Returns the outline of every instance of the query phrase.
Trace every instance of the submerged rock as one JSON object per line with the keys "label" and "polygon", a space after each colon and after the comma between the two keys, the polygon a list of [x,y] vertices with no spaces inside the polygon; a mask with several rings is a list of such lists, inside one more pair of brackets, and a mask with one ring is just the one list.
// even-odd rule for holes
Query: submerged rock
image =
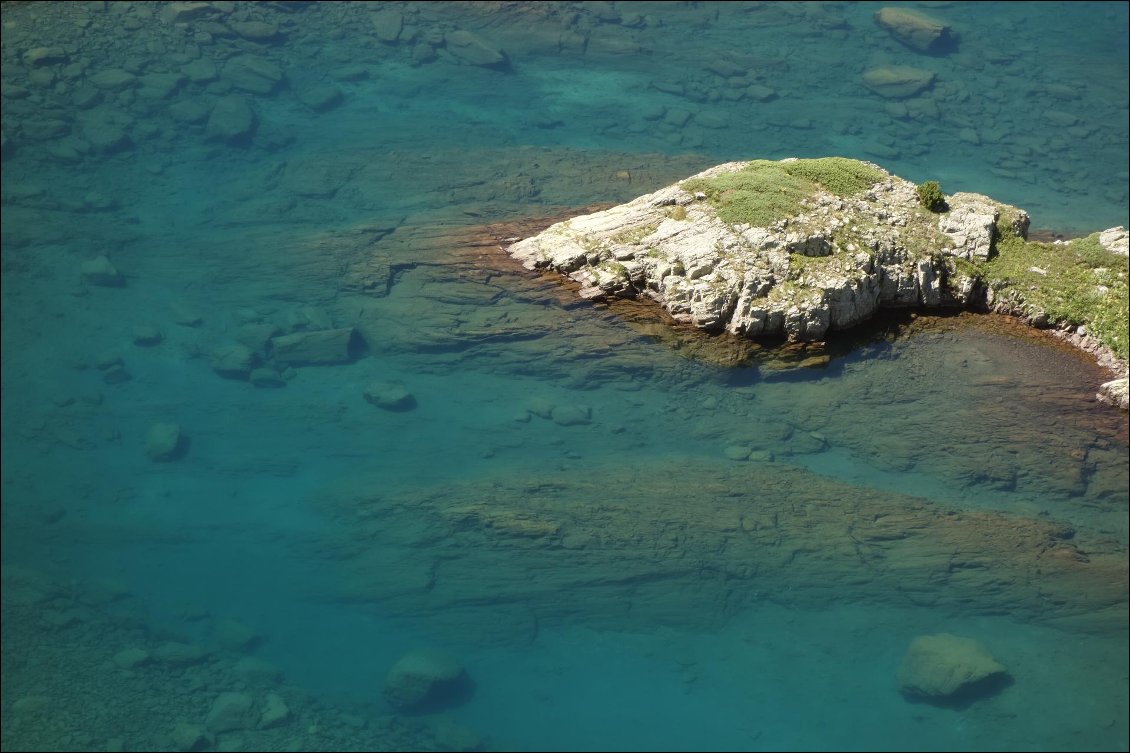
{"label": "submerged rock", "polygon": [[180,425],[175,423],[159,423],[152,426],[148,433],[145,450],[148,457],[155,462],[169,461],[177,458],[181,452],[184,441]]}
{"label": "submerged rock", "polygon": [[123,287],[126,282],[125,278],[106,256],[102,255],[81,264],[81,277],[87,284],[105,287]]}
{"label": "submerged rock", "polygon": [[994,680],[1004,680],[1007,676],[1007,669],[994,658],[982,644],[975,640],[948,634],[918,636],[912,642],[898,670],[898,680],[900,691],[909,698],[938,703],[947,703],[989,693],[994,687]]}
{"label": "submerged rock", "polygon": [[935,76],[934,72],[907,66],[885,66],[870,69],[864,72],[863,77],[864,82],[870,89],[884,98],[893,99],[903,99],[911,97],[930,87],[934,82]]}
{"label": "submerged rock", "polygon": [[483,67],[502,68],[506,66],[508,61],[506,55],[503,50],[471,32],[464,30],[456,30],[445,35],[445,42],[448,51],[462,63]]}
{"label": "submerged rock", "polygon": [[890,34],[894,39],[916,51],[929,54],[943,54],[952,50],[956,39],[950,26],[912,9],[900,7],[884,7],[875,13],[875,22]]}
{"label": "submerged rock", "polygon": [[406,654],[391,668],[385,680],[384,695],[391,705],[399,710],[418,710],[449,706],[459,699],[467,683],[467,677],[463,667],[455,658],[441,651],[430,649],[422,649]]}
{"label": "submerged rock", "polygon": [[370,403],[384,410],[395,412],[403,412],[412,410],[417,407],[417,402],[413,394],[402,385],[398,383],[384,382],[374,382],[368,386],[364,392],[364,398]]}

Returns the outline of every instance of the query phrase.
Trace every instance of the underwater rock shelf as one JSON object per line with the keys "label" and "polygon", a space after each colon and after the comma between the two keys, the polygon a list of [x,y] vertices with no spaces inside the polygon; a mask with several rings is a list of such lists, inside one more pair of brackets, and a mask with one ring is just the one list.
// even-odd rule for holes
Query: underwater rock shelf
{"label": "underwater rock shelf", "polygon": [[[1023,210],[974,193],[957,193],[928,209],[916,185],[867,162],[833,157],[725,163],[623,205],[556,223],[541,233],[508,246],[507,252],[530,269],[553,269],[581,284],[580,295],[586,299],[641,298],[658,301],[676,321],[707,330],[751,337],[784,337],[791,341],[817,341],[869,319],[881,308],[906,307],[988,310],[1019,316],[1035,326],[1057,328],[1100,356],[1100,361],[1124,375],[1128,357],[1126,231],[1119,227],[1067,243],[1028,242],[1029,215]],[[1112,400],[1126,407],[1124,378],[1121,397]]]}

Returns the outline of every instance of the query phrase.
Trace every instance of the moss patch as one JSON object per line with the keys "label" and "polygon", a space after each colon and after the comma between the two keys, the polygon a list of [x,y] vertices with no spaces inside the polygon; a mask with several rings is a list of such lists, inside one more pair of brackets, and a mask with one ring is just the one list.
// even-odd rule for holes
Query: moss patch
{"label": "moss patch", "polygon": [[997,243],[997,255],[991,260],[970,265],[979,276],[995,287],[1015,290],[1027,305],[1046,314],[1051,322],[1086,326],[1090,333],[1124,360],[1130,358],[1130,320],[1130,295],[1128,288],[1126,259],[1103,248],[1096,233],[1066,245],[1024,241],[1019,238],[1006,236]]}
{"label": "moss patch", "polygon": [[847,197],[863,191],[886,177],[884,172],[865,163],[845,158],[831,157],[783,162],[755,160],[740,170],[706,179],[688,180],[681,185],[687,191],[704,193],[723,221],[733,225],[741,223],[764,227],[799,213],[802,208],[801,202],[823,190],[838,196]]}

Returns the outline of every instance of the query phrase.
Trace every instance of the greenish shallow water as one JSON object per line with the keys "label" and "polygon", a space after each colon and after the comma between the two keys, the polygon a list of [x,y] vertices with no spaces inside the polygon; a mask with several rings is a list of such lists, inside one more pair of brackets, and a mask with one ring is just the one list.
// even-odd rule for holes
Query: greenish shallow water
{"label": "greenish shallow water", "polygon": [[[684,357],[608,311],[576,304],[550,280],[536,280],[466,241],[483,225],[625,200],[721,160],[836,154],[873,160],[904,177],[987,194],[1029,210],[1035,226],[1072,234],[1127,223],[1127,12],[1125,3],[923,3],[914,7],[954,24],[961,42],[950,56],[924,56],[897,43],[870,20],[878,4],[311,5],[289,10],[238,3],[213,23],[258,19],[282,29],[276,41],[259,43],[169,22],[158,4],[4,6],[3,355],[4,749],[175,749],[174,726],[203,723],[219,692],[280,693],[295,714],[287,725],[222,731],[209,745],[303,749],[461,748],[471,744],[428,714],[396,717],[380,693],[386,671],[406,650],[433,644],[459,657],[475,684],[472,696],[445,711],[494,749],[866,749],[870,750],[1127,749],[1127,418],[1093,402],[1101,372],[1083,358],[996,326],[943,325],[864,345],[820,370],[727,369]],[[894,552],[845,566],[821,555],[852,550],[834,516],[912,509],[911,497],[967,520],[1062,522],[1094,562],[1121,562],[1122,597],[1098,619],[1049,583],[1044,594],[1008,569],[1030,553],[1006,550],[962,571],[979,549],[948,543],[955,564],[924,593],[912,557],[901,580]],[[184,80],[166,97],[105,89],[86,110],[73,103],[94,71],[166,72],[203,58],[224,66],[243,55],[271,62],[287,79],[273,94],[240,93],[256,112],[256,131],[242,146],[208,140],[207,126],[171,115],[175,103],[214,103],[231,83]],[[208,364],[211,350],[305,318],[359,328],[366,348],[352,364],[300,367],[279,390],[219,377]],[[894,676],[912,638],[942,631],[980,639],[1013,675],[1010,687],[958,709],[906,701]],[[507,71],[461,64],[440,47],[435,62],[412,62],[421,39],[467,28],[507,50]],[[936,72],[934,88],[909,100],[885,100],[862,86],[862,70],[888,64]],[[807,509],[814,525],[780,523],[782,553],[754,548],[743,571],[740,534],[763,510]],[[176,640],[215,648],[209,664],[119,666],[117,652]],[[177,421],[188,438],[183,458],[155,464],[144,453],[151,425]],[[373,380],[400,382],[416,396],[414,411],[383,412],[362,397]],[[81,262],[105,253],[127,278],[120,289],[80,283]],[[282,668],[286,683],[260,684],[230,669],[247,652]],[[400,41],[381,41],[368,15],[389,8],[406,14]],[[316,113],[299,96],[328,81],[343,92],[341,105]],[[52,67],[27,64],[26,51],[58,43],[68,60]],[[232,619],[262,636],[253,649],[224,639]],[[91,148],[108,121],[129,134],[128,144]],[[106,381],[105,354],[120,356],[130,380]],[[148,324],[162,331],[160,345],[136,346],[134,329]],[[343,66],[361,66],[367,78],[340,81]],[[55,585],[29,589],[29,568]],[[733,446],[755,453],[749,462],[726,457]],[[725,500],[747,505],[739,522]]]}

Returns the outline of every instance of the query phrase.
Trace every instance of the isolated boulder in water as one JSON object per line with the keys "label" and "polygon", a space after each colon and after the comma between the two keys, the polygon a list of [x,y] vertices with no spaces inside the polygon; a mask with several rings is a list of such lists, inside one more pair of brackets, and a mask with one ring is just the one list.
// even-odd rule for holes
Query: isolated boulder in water
{"label": "isolated boulder in water", "polygon": [[177,458],[182,450],[184,441],[180,425],[175,423],[159,423],[152,426],[147,435],[146,448],[146,454],[152,460],[158,462],[173,460]]}
{"label": "isolated boulder in water", "polygon": [[418,405],[414,396],[401,385],[397,383],[387,382],[373,382],[365,389],[364,398],[370,403],[382,409],[395,412],[400,412],[412,410]]}
{"label": "isolated boulder in water", "polygon": [[455,658],[444,652],[432,649],[421,649],[406,654],[391,668],[385,680],[384,695],[391,705],[400,710],[436,709],[456,704],[465,696],[469,683],[464,668]]}
{"label": "isolated boulder in water", "polygon": [[943,633],[919,636],[913,640],[898,670],[898,680],[900,691],[909,698],[938,703],[944,703],[987,693],[997,686],[995,682],[1007,678],[1007,669],[995,659],[981,643],[973,639]]}

